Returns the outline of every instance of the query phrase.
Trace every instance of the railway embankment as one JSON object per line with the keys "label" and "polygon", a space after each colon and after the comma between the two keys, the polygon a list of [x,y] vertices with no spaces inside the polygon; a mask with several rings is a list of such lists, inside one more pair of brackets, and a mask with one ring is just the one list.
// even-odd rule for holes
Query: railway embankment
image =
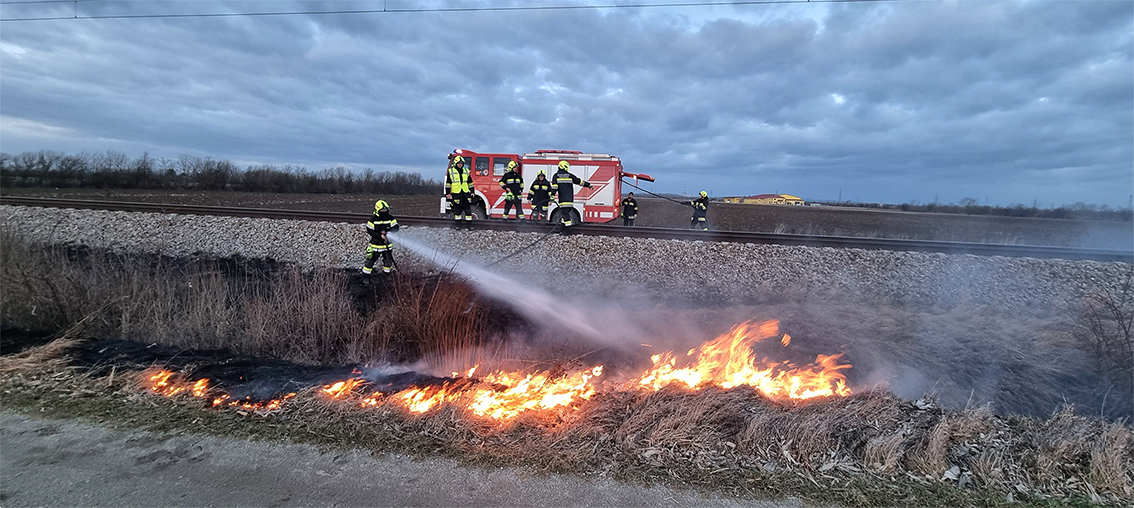
{"label": "railway embankment", "polygon": [[[934,307],[969,303],[1013,311],[1037,311],[1068,305],[1086,291],[1117,289],[1131,269],[1130,263],[963,255],[933,253],[611,237],[550,235],[535,243],[543,234],[505,231],[469,231],[441,228],[405,227],[402,234],[476,263],[487,265],[517,251],[522,251],[493,267],[525,283],[546,285],[573,296],[591,294],[647,303],[659,300],[702,300],[721,303],[751,303],[813,298]],[[38,243],[79,245],[116,252],[158,253],[174,257],[197,256],[268,258],[310,267],[325,266],[348,269],[360,266],[367,238],[361,225],[288,220],[0,206],[3,227]],[[403,249],[396,252],[402,271],[434,271],[442,269]]]}

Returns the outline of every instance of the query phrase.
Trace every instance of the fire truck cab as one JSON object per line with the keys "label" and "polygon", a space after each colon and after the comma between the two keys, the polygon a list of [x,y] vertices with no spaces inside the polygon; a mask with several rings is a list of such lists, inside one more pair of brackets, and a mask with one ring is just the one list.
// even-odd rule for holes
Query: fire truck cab
{"label": "fire truck cab", "polygon": [[[608,154],[586,154],[579,151],[559,150],[538,150],[533,153],[516,154],[500,153],[480,153],[465,149],[456,149],[448,156],[450,168],[454,156],[462,156],[470,172],[475,189],[472,201],[473,214],[478,219],[489,217],[502,219],[505,192],[498,182],[507,171],[508,162],[516,161],[520,168],[524,183],[523,196],[523,212],[526,217],[530,216],[531,204],[526,198],[531,185],[541,170],[549,181],[557,171],[559,161],[564,160],[570,163],[569,172],[583,180],[592,183],[590,188],[576,186],[572,221],[576,222],[597,223],[608,222],[620,217],[621,185],[623,176],[654,182],[649,175],[628,173],[624,172],[619,158]],[[547,221],[558,222],[563,211],[558,209],[558,204],[554,199],[548,204]],[[441,197],[440,214],[450,213],[450,205],[446,197]]]}

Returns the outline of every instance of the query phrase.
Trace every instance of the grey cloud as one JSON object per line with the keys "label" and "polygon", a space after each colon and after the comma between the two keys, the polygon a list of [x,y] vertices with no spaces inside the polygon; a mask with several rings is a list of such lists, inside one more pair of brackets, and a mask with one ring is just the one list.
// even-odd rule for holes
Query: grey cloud
{"label": "grey cloud", "polygon": [[[862,200],[928,199],[938,191],[959,196],[979,181],[1000,202],[1030,201],[1038,182],[1046,182],[1049,197],[1081,191],[1080,200],[1122,204],[1134,182],[1134,92],[1131,24],[1134,10],[1127,2],[916,3],[732,7],[735,17],[697,21],[681,9],[507,13],[415,14],[6,24],[0,42],[27,48],[25,56],[0,53],[5,116],[74,129],[88,150],[102,150],[107,139],[166,148],[169,156],[188,151],[243,160],[409,166],[431,171],[454,146],[497,151],[525,151],[551,147],[617,153],[634,169],[656,174],[660,191],[704,186],[753,193],[778,190],[831,199],[840,186],[854,188]],[[68,148],[22,137],[0,125],[4,151]],[[143,10],[135,2],[103,3],[98,8],[121,13]],[[275,10],[325,8],[329,3],[271,3]],[[253,3],[221,4],[193,3],[196,10],[245,9]]]}

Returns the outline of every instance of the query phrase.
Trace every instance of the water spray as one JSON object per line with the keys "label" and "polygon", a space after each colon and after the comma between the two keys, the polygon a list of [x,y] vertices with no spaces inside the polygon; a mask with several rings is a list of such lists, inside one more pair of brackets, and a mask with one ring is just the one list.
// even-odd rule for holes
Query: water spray
{"label": "water spray", "polygon": [[590,323],[589,315],[573,305],[547,292],[496,273],[484,267],[409,238],[402,233],[390,232],[388,238],[420,256],[425,260],[439,267],[466,279],[477,288],[480,293],[515,310],[536,323],[545,323],[552,322],[596,340],[602,339],[603,335]]}

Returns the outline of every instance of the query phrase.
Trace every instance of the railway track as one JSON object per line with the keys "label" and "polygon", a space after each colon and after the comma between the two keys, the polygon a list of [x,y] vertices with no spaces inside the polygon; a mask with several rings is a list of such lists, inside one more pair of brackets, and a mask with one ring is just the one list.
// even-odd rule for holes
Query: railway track
{"label": "railway track", "polygon": [[[700,241],[790,245],[800,246],[929,252],[991,256],[1049,258],[1079,260],[1134,262],[1134,252],[1045,246],[995,244],[918,240],[783,234],[737,231],[711,231],[590,224],[581,224],[573,228],[573,234]],[[370,214],[295,210],[89,200],[0,196],[1,205],[102,210],[136,212],[262,218],[362,224],[368,220]],[[471,222],[472,229],[518,231],[547,233],[555,229],[553,224],[497,220],[481,220]],[[441,217],[414,217],[398,216],[399,222],[408,226],[453,227],[452,219]]]}

